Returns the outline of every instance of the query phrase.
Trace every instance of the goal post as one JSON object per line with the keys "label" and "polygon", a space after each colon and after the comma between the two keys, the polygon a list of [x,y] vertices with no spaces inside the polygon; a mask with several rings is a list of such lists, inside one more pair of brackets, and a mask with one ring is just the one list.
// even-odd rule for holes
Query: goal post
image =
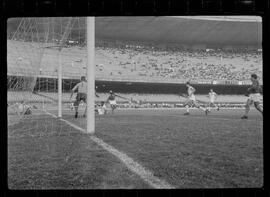
{"label": "goal post", "polygon": [[61,53],[61,49],[59,49],[58,52],[58,117],[61,118],[62,116],[62,68]]}
{"label": "goal post", "polygon": [[96,133],[95,132],[95,118],[94,109],[95,89],[95,65],[94,61],[95,57],[95,18],[93,17],[87,17],[86,23],[87,31],[87,133],[92,134]]}

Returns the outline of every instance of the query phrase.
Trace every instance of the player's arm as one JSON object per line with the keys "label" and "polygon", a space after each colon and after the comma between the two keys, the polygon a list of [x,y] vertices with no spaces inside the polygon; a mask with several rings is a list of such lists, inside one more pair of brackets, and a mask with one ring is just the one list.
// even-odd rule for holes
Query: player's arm
{"label": "player's arm", "polygon": [[127,100],[131,100],[130,99],[116,94],[114,94],[116,98],[117,97]]}
{"label": "player's arm", "polygon": [[71,91],[71,95],[69,100],[71,100],[72,97],[74,93],[78,88],[78,84],[76,85],[75,86]]}
{"label": "player's arm", "polygon": [[110,102],[109,101],[109,97],[108,97],[105,102],[106,103]]}
{"label": "player's arm", "polygon": [[182,97],[187,98],[189,96],[187,94],[183,93],[179,93],[179,96]]}
{"label": "player's arm", "polygon": [[114,93],[115,97],[117,97],[125,99],[127,99],[119,95],[115,94]]}

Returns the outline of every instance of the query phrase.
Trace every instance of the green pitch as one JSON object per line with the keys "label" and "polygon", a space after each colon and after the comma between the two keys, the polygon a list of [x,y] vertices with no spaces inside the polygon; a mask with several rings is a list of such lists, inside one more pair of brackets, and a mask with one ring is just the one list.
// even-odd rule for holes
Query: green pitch
{"label": "green pitch", "polygon": [[[117,110],[114,115],[96,116],[96,136],[108,144],[121,151],[152,172],[154,176],[163,179],[176,188],[230,188],[263,187],[263,119],[258,111],[252,110],[248,120],[240,120],[243,110],[222,110],[218,112],[214,110],[207,117],[199,110],[190,110],[191,116],[183,116],[184,110],[178,109],[157,110],[147,109],[139,109],[135,110]],[[117,158],[106,151],[92,141],[88,135],[76,130],[65,123],[48,115],[40,113],[32,117],[16,122],[8,127],[8,186],[12,189],[77,189],[81,188],[88,189],[135,188],[152,188],[137,175],[128,170],[126,166]],[[86,122],[84,118],[73,119],[73,111],[67,111],[62,117],[82,128],[86,128]],[[52,109],[50,113],[58,114]]]}

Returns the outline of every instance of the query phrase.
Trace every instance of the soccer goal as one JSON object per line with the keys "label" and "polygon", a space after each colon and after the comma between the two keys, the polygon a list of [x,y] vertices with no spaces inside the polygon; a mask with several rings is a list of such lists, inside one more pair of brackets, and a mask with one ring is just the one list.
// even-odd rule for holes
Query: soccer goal
{"label": "soccer goal", "polygon": [[51,17],[49,18],[16,18],[8,20],[7,45],[7,75],[8,125],[18,124],[27,119],[33,121],[38,118],[40,114],[52,114],[60,118],[72,118],[74,115],[72,104],[76,98],[76,94],[70,99],[71,90],[80,80],[81,76],[85,76],[87,80],[87,109],[85,103],[80,103],[80,111],[87,110],[87,117],[85,123],[87,132],[94,133],[94,82],[95,78],[94,71],[94,47],[95,43],[94,36],[94,17]]}

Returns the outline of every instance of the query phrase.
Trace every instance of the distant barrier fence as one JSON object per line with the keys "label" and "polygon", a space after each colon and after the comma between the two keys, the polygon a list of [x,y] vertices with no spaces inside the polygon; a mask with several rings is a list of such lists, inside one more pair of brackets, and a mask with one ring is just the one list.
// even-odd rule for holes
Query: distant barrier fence
{"label": "distant barrier fence", "polygon": [[[177,94],[186,92],[186,88],[185,81],[170,83],[164,80],[163,83],[159,82],[154,82],[149,80],[149,82],[128,80],[129,81],[125,81],[104,80],[96,79],[95,83],[96,87],[96,91],[99,93],[107,93],[111,90],[115,92],[121,93],[156,94]],[[196,90],[196,94],[208,94],[210,89],[213,89],[217,94],[230,95],[244,95],[246,92],[250,84],[249,82],[243,81],[240,83],[224,81],[195,81],[197,82],[191,81]],[[58,85],[57,78],[37,78],[35,84],[33,91],[36,92],[58,92]],[[79,78],[75,79],[68,79],[64,78],[62,87],[63,93],[68,93],[80,80]],[[17,87],[16,79],[19,76],[8,76],[7,90],[12,91],[16,88],[16,91],[24,91],[23,87]]]}
{"label": "distant barrier fence", "polygon": [[[155,103],[151,103],[133,104],[131,105],[127,103],[118,103],[118,107],[121,108],[185,108],[184,104],[183,102],[173,103],[167,103],[153,102]],[[221,102],[223,103],[216,103],[217,106],[219,106],[219,108],[243,108],[245,107],[245,103],[227,103]],[[199,104],[204,107],[208,107],[208,104],[206,103],[202,104]]]}
{"label": "distant barrier fence", "polygon": [[[104,81],[111,81],[118,82],[116,81],[123,82],[131,82],[152,83],[164,83],[183,84],[187,82],[187,80],[185,79],[175,79],[154,77],[148,78],[150,77],[139,77],[137,78],[128,76],[122,77],[116,77],[118,76],[113,77],[109,77],[98,75],[96,75],[95,80]],[[208,80],[196,79],[192,80],[193,79],[189,80],[192,84],[206,84],[219,85],[217,84],[224,85],[250,85],[252,81],[248,80],[240,80],[242,81],[236,80]],[[38,75],[37,78],[37,85],[38,87],[38,82],[43,81],[52,81],[57,79],[57,74],[55,73],[51,75],[48,73],[45,75]],[[71,82],[69,83],[74,83],[74,81],[79,80],[81,76],[79,75],[73,75],[75,74],[71,75],[63,76],[63,81],[64,79],[66,83]],[[28,78],[26,77],[31,77],[33,76],[13,75],[7,75],[8,79],[12,78],[14,79],[23,77]],[[259,82],[262,84],[262,81]]]}

